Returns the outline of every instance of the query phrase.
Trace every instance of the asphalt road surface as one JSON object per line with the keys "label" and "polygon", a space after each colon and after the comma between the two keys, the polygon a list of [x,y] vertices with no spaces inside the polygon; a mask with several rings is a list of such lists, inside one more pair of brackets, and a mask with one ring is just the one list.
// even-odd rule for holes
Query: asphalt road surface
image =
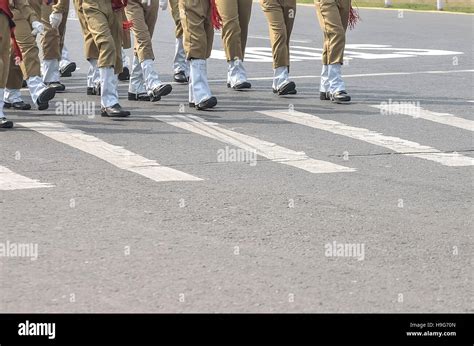
{"label": "asphalt road surface", "polygon": [[[246,66],[254,88],[244,94],[225,88],[226,65],[220,35],[216,32],[213,58],[209,60],[209,79],[220,104],[214,111],[200,112],[187,108],[187,86],[174,85],[174,92],[157,104],[126,101],[127,83],[120,83],[121,104],[133,112],[129,120],[112,120],[98,116],[99,98],[85,95],[86,64],[78,22],[72,19],[68,25],[67,47],[80,69],[64,82],[70,90],[57,96],[49,111],[7,112],[17,127],[0,133],[0,312],[472,312],[473,196],[474,17],[469,15],[361,9],[362,23],[348,34],[346,84],[354,102],[349,105],[334,105],[318,98],[322,36],[313,7],[299,6],[293,35],[291,72],[299,94],[280,99],[271,92],[272,69],[267,24],[256,3],[251,24]],[[171,81],[174,46],[173,25],[169,12],[161,13],[155,37],[156,66],[164,81]]]}

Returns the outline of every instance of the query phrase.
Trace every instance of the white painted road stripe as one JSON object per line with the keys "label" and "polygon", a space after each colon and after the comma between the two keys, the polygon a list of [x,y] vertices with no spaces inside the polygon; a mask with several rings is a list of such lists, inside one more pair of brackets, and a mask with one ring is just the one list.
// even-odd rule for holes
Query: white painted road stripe
{"label": "white painted road stripe", "polygon": [[417,106],[414,104],[407,102],[398,103],[396,102],[391,102],[391,103],[380,105],[372,105],[372,107],[380,109],[383,113],[381,114],[401,114],[410,116],[414,118],[418,118],[435,122],[442,124],[460,128],[466,130],[470,131],[474,131],[474,121],[458,117],[448,113],[439,113],[430,111]]}
{"label": "white painted road stripe", "polygon": [[329,173],[354,172],[355,169],[342,166],[328,162],[314,159],[309,157],[303,152],[297,152],[287,148],[253,137],[222,128],[216,123],[207,122],[203,119],[196,116],[180,114],[173,116],[152,116],[156,119],[176,127],[216,140],[241,148],[248,151],[255,151],[259,155],[275,162],[299,168],[312,173]]}
{"label": "white painted road stripe", "polygon": [[275,118],[298,124],[344,136],[364,141],[371,144],[387,148],[399,153],[436,162],[448,166],[470,166],[474,165],[474,158],[468,157],[455,153],[444,153],[434,148],[396,137],[388,136],[363,128],[353,127],[336,121],[323,119],[313,115],[296,111],[290,112],[286,110],[279,110],[277,111],[260,111],[259,113]]}
{"label": "white painted road stripe", "polygon": [[64,124],[57,122],[25,122],[17,124],[35,131],[50,138],[97,157],[121,169],[136,173],[155,181],[159,182],[170,181],[199,181],[203,179],[188,174],[159,164],[155,160],[150,160],[127,150],[121,147],[110,144],[90,135],[85,134],[83,131],[68,128]]}
{"label": "white painted road stripe", "polygon": [[55,187],[52,184],[42,183],[37,180],[34,180],[24,176],[17,174],[13,172],[6,167],[0,166],[0,190],[14,190],[25,189],[46,188]]}

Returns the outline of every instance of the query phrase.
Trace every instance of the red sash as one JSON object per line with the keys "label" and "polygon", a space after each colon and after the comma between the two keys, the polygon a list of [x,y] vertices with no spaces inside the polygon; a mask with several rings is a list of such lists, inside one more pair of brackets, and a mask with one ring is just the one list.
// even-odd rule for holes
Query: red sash
{"label": "red sash", "polygon": [[221,29],[223,24],[222,23],[222,19],[218,11],[217,7],[215,3],[215,0],[210,0],[211,12],[211,20],[212,24],[215,29]]}

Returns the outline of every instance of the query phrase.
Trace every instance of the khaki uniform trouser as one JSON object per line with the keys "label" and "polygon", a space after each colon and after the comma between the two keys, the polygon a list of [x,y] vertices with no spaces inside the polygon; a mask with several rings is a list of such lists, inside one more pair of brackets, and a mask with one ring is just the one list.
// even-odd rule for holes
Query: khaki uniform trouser
{"label": "khaki uniform trouser", "polygon": [[169,0],[171,14],[175,23],[175,37],[178,38],[182,38],[183,36],[183,28],[181,24],[181,22],[179,10],[179,0]]}
{"label": "khaki uniform trouser", "polygon": [[37,76],[41,76],[41,71],[39,55],[39,51],[38,47],[36,43],[36,37],[31,33],[33,29],[27,19],[16,19],[14,16],[14,20],[16,25],[15,29],[15,33],[16,39],[21,50],[23,56],[23,60],[20,66],[23,74],[23,78],[26,80],[31,77]]}
{"label": "khaki uniform trouser", "polygon": [[73,0],[76,11],[81,28],[83,34],[84,40],[84,45],[85,55],[87,60],[92,59],[98,60],[99,56],[99,52],[92,35],[88,28],[86,20],[84,14],[82,4],[84,0]]}
{"label": "khaki uniform trouser", "polygon": [[44,56],[44,60],[55,59],[60,60],[63,47],[64,47],[64,40],[66,31],[67,15],[69,8],[69,0],[66,4],[66,12],[63,16],[62,21],[57,29],[52,28],[49,22],[49,17],[52,12],[53,8],[52,6],[44,5],[44,3],[41,7],[41,18],[42,22],[45,27],[45,32],[41,38],[41,43]]}
{"label": "khaki uniform trouser", "polygon": [[228,61],[237,59],[244,60],[246,46],[248,33],[248,28],[250,20],[253,0],[216,0],[216,4],[223,21],[222,36],[224,44],[227,60]]}
{"label": "khaki uniform trouser", "polygon": [[9,89],[18,90],[22,88],[23,80],[23,75],[21,67],[21,65],[17,65],[15,62],[15,58],[13,50],[11,50],[10,55],[10,62],[7,81],[6,86]]}
{"label": "khaki uniform trouser", "polygon": [[325,65],[334,64],[338,63],[343,64],[344,51],[345,47],[345,36],[348,24],[351,5],[351,0],[315,0],[315,3],[318,17],[321,28],[324,33],[324,41],[322,57],[322,63]]}
{"label": "khaki uniform trouser", "polygon": [[296,0],[260,0],[260,4],[267,18],[269,26],[270,38],[272,46],[273,58],[273,69],[290,65],[290,50],[289,46],[291,34],[293,27],[296,14]]}
{"label": "khaki uniform trouser", "polygon": [[93,0],[83,0],[83,9],[86,20],[87,26],[99,51],[98,68],[114,67],[116,75],[123,70],[121,53],[123,32],[122,25],[123,11],[118,11],[114,12],[112,8],[111,0],[103,0],[99,1]]}
{"label": "khaki uniform trouser", "polygon": [[10,28],[8,19],[6,15],[0,12],[0,90],[5,88],[9,72],[10,56]]}
{"label": "khaki uniform trouser", "polygon": [[132,28],[135,38],[134,53],[138,56],[140,63],[146,60],[150,59],[154,60],[155,58],[152,45],[152,39],[156,22],[157,21],[159,6],[159,0],[150,0],[150,6],[144,6],[141,4],[141,0],[129,0],[126,9],[126,15],[128,20],[133,22],[133,26]]}
{"label": "khaki uniform trouser", "polygon": [[195,0],[179,0],[179,10],[181,22],[183,29],[183,41],[187,59],[206,59],[210,57],[212,50],[214,34],[214,31],[211,20],[211,9],[209,1]]}

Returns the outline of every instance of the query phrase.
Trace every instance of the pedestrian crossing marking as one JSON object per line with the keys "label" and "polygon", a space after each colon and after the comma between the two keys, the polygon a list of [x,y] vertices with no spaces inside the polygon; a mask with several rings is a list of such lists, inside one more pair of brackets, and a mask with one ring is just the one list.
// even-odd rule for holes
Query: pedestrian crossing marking
{"label": "pedestrian crossing marking", "polygon": [[80,130],[68,128],[65,124],[58,122],[23,122],[18,125],[28,128],[59,142],[63,143],[77,149],[101,159],[121,169],[141,175],[157,182],[178,181],[201,181],[202,179],[186,173],[161,165],[154,160],[150,160],[132,152],[127,150],[122,147],[110,144],[95,137],[87,134]]}
{"label": "pedestrian crossing marking", "polygon": [[31,179],[22,175],[15,173],[9,169],[3,166],[0,166],[0,190],[6,191],[7,190],[35,189],[38,188],[50,188],[55,186],[47,183],[42,183],[37,180]]}
{"label": "pedestrian crossing marking", "polygon": [[414,118],[418,118],[442,124],[459,128],[470,131],[474,131],[474,121],[458,117],[455,116],[449,113],[439,113],[430,111],[418,106],[408,102],[391,102],[391,103],[379,105],[372,105],[372,107],[379,109],[386,114],[401,114],[410,116]]}
{"label": "pedestrian crossing marking", "polygon": [[258,113],[282,120],[309,127],[330,132],[339,135],[359,140],[375,145],[387,148],[396,152],[415,157],[436,162],[446,166],[474,166],[474,158],[463,156],[457,153],[444,153],[437,149],[414,142],[391,136],[387,136],[367,129],[350,126],[336,121],[323,119],[311,114],[294,111],[282,110],[274,111],[259,111]]}
{"label": "pedestrian crossing marking", "polygon": [[330,162],[318,160],[309,157],[303,152],[299,152],[253,137],[219,127],[219,124],[208,122],[198,116],[179,114],[181,115],[151,116],[154,118],[167,124],[222,142],[250,151],[256,151],[257,154],[270,160],[279,163],[302,169],[311,173],[331,173],[354,172],[355,169],[335,164]]}

